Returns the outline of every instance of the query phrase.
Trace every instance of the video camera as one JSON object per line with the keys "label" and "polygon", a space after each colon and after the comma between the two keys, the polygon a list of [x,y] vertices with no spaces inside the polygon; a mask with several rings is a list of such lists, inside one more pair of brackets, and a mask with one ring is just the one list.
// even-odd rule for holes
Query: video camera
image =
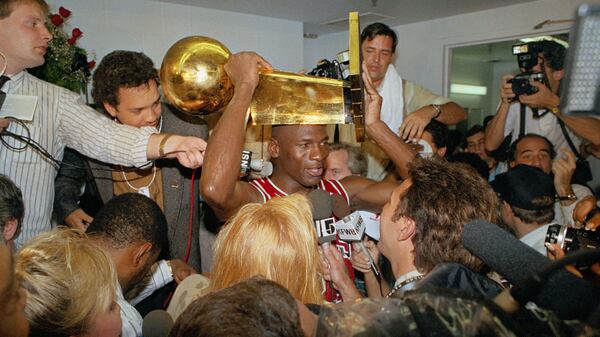
{"label": "video camera", "polygon": [[530,81],[545,82],[545,77],[544,73],[531,71],[538,64],[538,54],[542,51],[541,44],[534,42],[519,44],[513,46],[513,55],[516,55],[519,68],[524,69],[524,72],[518,74],[508,82],[512,84],[512,90],[517,96],[525,94],[526,95],[530,95],[535,93],[539,90],[530,84]]}
{"label": "video camera", "polygon": [[[600,249],[600,231],[587,230],[583,228],[577,228],[564,225],[553,224],[549,226],[545,238],[545,243],[559,244],[566,253],[575,251],[581,249]],[[581,270],[589,269],[589,264],[577,264],[576,267]]]}

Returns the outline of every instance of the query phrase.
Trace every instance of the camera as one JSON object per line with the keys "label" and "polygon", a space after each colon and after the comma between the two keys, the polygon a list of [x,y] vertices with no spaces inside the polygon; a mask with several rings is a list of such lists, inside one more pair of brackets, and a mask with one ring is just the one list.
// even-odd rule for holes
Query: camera
{"label": "camera", "polygon": [[530,95],[538,92],[538,88],[531,85],[530,81],[543,82],[544,74],[537,72],[524,72],[515,76],[508,82],[512,84],[512,90],[517,96],[525,94],[526,95]]}
{"label": "camera", "polygon": [[538,64],[538,54],[542,51],[541,44],[534,42],[529,43],[513,45],[513,55],[517,55],[517,62],[519,67],[525,71],[517,75],[511,80],[508,82],[512,84],[512,90],[517,96],[525,94],[526,95],[530,95],[535,93],[539,90],[530,84],[530,81],[544,82],[544,74],[540,72],[533,72],[532,69]]}
{"label": "camera", "polygon": [[[567,253],[581,249],[596,249],[600,248],[600,231],[596,231],[586,230],[582,228],[576,228],[564,225],[553,224],[549,226],[545,238],[546,243],[554,243],[559,244],[562,249]],[[589,266],[589,264],[582,265],[580,264],[575,264],[579,268],[584,268]]]}
{"label": "camera", "polygon": [[512,54],[517,56],[517,60],[519,67],[524,69],[526,73],[527,72],[532,70],[538,62],[538,54],[542,52],[542,48],[540,44],[535,42],[526,43],[513,46]]}
{"label": "camera", "polygon": [[324,59],[318,62],[317,66],[307,74],[310,75],[321,77],[344,80],[348,79],[349,75],[349,51],[342,51],[337,54],[335,60],[331,61]]}

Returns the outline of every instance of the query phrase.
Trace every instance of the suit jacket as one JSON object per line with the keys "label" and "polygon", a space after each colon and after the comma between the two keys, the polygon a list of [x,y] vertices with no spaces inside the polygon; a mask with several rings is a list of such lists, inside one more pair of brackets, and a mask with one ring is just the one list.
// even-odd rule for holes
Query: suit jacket
{"label": "suit jacket", "polygon": [[[163,186],[163,199],[164,213],[168,223],[169,249],[171,258],[184,259],[189,239],[190,196],[194,197],[194,204],[191,251],[188,263],[199,271],[207,271],[211,263],[211,246],[215,236],[203,226],[203,206],[199,198],[199,192],[200,170],[198,169],[194,178],[193,194],[192,193],[191,178],[193,170],[181,166],[176,160],[169,159],[167,160],[157,160],[155,164],[161,168]],[[206,139],[208,135],[208,128],[205,122],[200,119],[185,115],[166,104],[162,105],[162,133],[173,133],[188,136],[195,136]],[[73,204],[71,194],[80,188],[83,182],[73,179],[73,175],[80,175],[80,173],[70,171],[74,169],[62,166],[56,179],[55,213],[59,221],[79,206]],[[101,200],[105,203],[114,196],[112,174],[113,166],[92,159],[88,159],[99,194]]]}

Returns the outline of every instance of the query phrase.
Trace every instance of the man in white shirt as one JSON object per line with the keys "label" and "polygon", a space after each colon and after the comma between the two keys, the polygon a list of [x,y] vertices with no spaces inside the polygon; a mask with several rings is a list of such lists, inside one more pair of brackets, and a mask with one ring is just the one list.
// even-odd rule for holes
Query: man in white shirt
{"label": "man in white shirt", "polygon": [[[132,306],[173,280],[179,282],[195,271],[181,260],[161,261],[156,262],[162,250],[168,246],[167,237],[167,221],[159,206],[149,198],[137,193],[126,193],[113,198],[99,211],[88,229],[91,240],[97,245],[104,250],[114,263],[119,283],[117,295],[117,301],[121,308],[122,328],[122,337],[129,337],[141,336],[142,328],[142,318],[140,313]],[[132,296],[132,300],[126,301],[126,295]]]}
{"label": "man in white shirt", "polygon": [[[449,125],[457,123],[467,118],[465,110],[457,104],[444,97],[434,94],[413,82],[401,78],[393,64],[398,39],[394,30],[382,23],[374,23],[362,29],[361,38],[361,49],[363,58],[367,65],[367,69],[378,92],[383,98],[381,113],[381,119],[394,132],[403,139],[421,139],[426,126],[433,120]],[[385,175],[385,170],[388,160],[381,149],[371,141],[367,140],[363,144],[363,148],[369,159],[367,177],[380,181]],[[340,133],[341,141],[354,142],[356,138],[346,139],[347,135]]]}
{"label": "man in white shirt", "polygon": [[[542,73],[546,80],[546,84],[536,81],[530,81],[530,85],[536,88],[537,92],[529,95],[525,94],[517,96],[513,91],[510,81],[515,76],[507,75],[502,78],[501,89],[501,101],[496,114],[486,128],[485,147],[487,151],[495,151],[507,135],[512,134],[512,141],[516,140],[521,134],[535,133],[545,137],[553,144],[555,152],[565,148],[573,150],[568,144],[559,122],[564,122],[566,133],[573,142],[574,147],[578,149],[582,138],[587,140],[596,145],[600,144],[600,120],[592,117],[575,117],[562,115],[558,109],[560,101],[559,93],[561,80],[564,76],[564,65],[566,50],[563,46],[554,41],[545,40],[531,43],[529,47],[537,50],[537,62],[530,71]],[[524,105],[524,125],[521,127],[521,105]],[[536,117],[532,109],[540,109]],[[530,70],[521,67],[521,71]]]}
{"label": "man in white shirt", "polygon": [[546,256],[546,249],[544,245],[547,229],[553,223],[555,191],[552,178],[540,169],[536,167],[525,165],[518,165],[507,172],[498,176],[494,182],[494,188],[502,200],[501,214],[504,224],[510,228],[521,241]]}
{"label": "man in white shirt", "polygon": [[69,146],[90,157],[106,162],[128,166],[144,166],[151,160],[161,157],[177,158],[185,167],[197,167],[201,165],[206,144],[201,138],[161,134],[153,127],[135,128],[114,123],[89,107],[74,93],[36,78],[24,70],[44,64],[44,55],[52,37],[45,25],[48,7],[44,0],[6,0],[0,4],[0,90],[9,96],[21,94],[37,101],[32,121],[12,122],[0,117],[0,128],[2,140],[0,147],[0,173],[7,175],[22,191],[25,204],[25,214],[22,225],[22,232],[16,240],[17,247],[30,238],[51,228],[52,205],[54,196],[54,179],[58,168],[53,161],[22,142],[18,137],[27,136],[44,148],[54,159],[61,160],[65,146]]}

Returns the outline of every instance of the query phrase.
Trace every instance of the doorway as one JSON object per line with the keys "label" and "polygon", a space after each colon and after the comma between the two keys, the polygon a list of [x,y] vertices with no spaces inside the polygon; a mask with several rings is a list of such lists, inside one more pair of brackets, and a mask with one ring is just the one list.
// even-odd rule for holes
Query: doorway
{"label": "doorway", "polygon": [[518,44],[539,39],[553,39],[560,43],[567,44],[569,33],[560,33],[562,34],[549,35],[477,44],[473,45],[452,47],[449,48],[449,77],[447,92],[450,99],[465,108],[468,114],[467,120],[458,124],[456,128],[464,132],[477,123],[483,125],[485,117],[494,115],[500,99],[500,90],[501,78],[506,74],[517,74],[519,71],[516,58],[512,53],[512,46]]}

